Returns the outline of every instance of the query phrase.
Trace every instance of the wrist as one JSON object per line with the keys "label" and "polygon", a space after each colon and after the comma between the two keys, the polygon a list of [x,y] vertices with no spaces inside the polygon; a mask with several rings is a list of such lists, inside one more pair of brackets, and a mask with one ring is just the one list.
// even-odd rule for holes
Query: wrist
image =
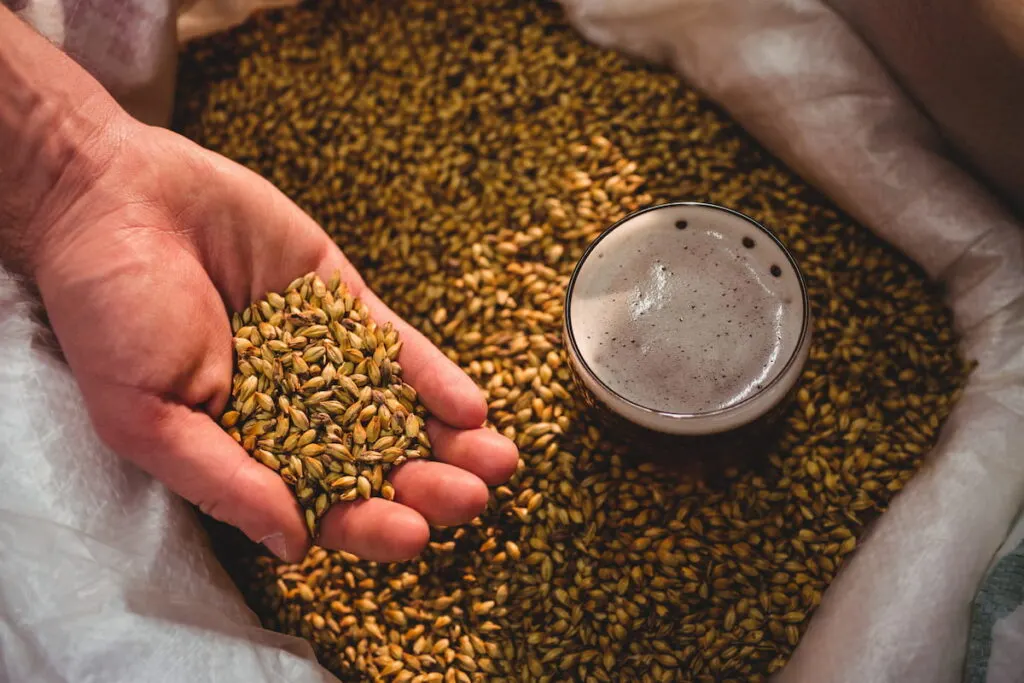
{"label": "wrist", "polygon": [[32,278],[49,240],[60,239],[53,232],[62,215],[86,192],[112,160],[125,129],[121,119],[127,118],[114,101],[94,79],[0,4],[0,82],[5,84],[0,90],[0,263],[18,275]]}

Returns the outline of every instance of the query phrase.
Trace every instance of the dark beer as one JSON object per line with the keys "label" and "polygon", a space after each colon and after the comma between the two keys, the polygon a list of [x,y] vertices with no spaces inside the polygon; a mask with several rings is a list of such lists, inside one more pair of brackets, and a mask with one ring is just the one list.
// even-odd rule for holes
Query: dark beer
{"label": "dark beer", "polygon": [[615,422],[625,423],[652,434],[696,437],[744,431],[774,419],[796,387],[806,360],[810,341],[810,313],[803,279],[792,256],[770,232],[742,214],[709,204],[677,203],[650,208],[626,217],[599,236],[584,254],[568,286],[565,310],[565,339],[571,365],[586,400]]}

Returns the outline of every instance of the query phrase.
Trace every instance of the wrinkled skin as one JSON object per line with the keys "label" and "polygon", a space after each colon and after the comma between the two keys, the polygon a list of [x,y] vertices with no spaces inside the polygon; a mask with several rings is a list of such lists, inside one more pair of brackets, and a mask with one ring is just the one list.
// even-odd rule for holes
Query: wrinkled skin
{"label": "wrinkled skin", "polygon": [[[23,95],[39,76],[28,71],[19,90],[0,97],[0,134],[22,119],[21,134],[0,139],[15,142],[0,165],[0,261],[35,282],[67,362],[80,386],[98,434],[113,449],[213,516],[238,528],[286,560],[300,559],[310,543],[297,501],[276,473],[254,461],[215,423],[229,396],[233,362],[229,314],[313,269],[327,279],[337,271],[379,323],[393,322],[405,343],[398,360],[433,417],[427,424],[437,461],[412,461],[392,472],[395,501],[378,499],[334,505],[322,522],[319,545],[347,550],[369,560],[392,561],[414,557],[428,541],[428,524],[453,525],[471,521],[487,504],[487,486],[502,483],[517,467],[517,452],[510,440],[482,427],[487,412],[483,396],[474,383],[421,335],[395,316],[367,287],[334,243],[307,215],[258,175],[169,131],[145,126],[130,118],[95,83],[85,102],[66,109],[67,99],[46,92]],[[40,51],[30,66],[37,71],[53,62],[77,79],[90,78],[50,47],[35,42],[7,17],[0,16],[0,43],[12,37],[13,57],[0,49],[0,74],[18,82],[19,52]]]}

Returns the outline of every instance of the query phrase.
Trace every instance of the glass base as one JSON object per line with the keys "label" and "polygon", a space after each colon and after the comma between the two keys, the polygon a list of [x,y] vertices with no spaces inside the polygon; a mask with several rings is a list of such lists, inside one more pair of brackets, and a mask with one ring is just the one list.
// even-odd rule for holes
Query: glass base
{"label": "glass base", "polygon": [[795,399],[800,386],[798,381],[781,401],[754,421],[723,432],[700,435],[675,435],[655,431],[629,421],[611,410],[592,393],[580,379],[570,363],[575,393],[581,409],[580,418],[599,427],[603,436],[620,456],[636,463],[649,462],[703,481],[714,481],[730,475],[729,470],[760,469],[766,462],[767,455],[778,443],[785,415]]}

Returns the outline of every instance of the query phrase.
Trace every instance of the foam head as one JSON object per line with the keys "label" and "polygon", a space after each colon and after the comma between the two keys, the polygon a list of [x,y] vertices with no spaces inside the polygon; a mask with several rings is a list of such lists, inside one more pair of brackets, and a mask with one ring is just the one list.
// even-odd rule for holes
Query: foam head
{"label": "foam head", "polygon": [[601,399],[633,422],[658,418],[644,413],[670,414],[685,420],[646,426],[663,431],[719,431],[751,421],[771,408],[795,383],[807,353],[808,313],[803,281],[794,261],[777,240],[755,222],[732,211],[705,204],[670,204],[636,213],[599,236],[577,268],[567,296],[566,329],[578,374]]}

